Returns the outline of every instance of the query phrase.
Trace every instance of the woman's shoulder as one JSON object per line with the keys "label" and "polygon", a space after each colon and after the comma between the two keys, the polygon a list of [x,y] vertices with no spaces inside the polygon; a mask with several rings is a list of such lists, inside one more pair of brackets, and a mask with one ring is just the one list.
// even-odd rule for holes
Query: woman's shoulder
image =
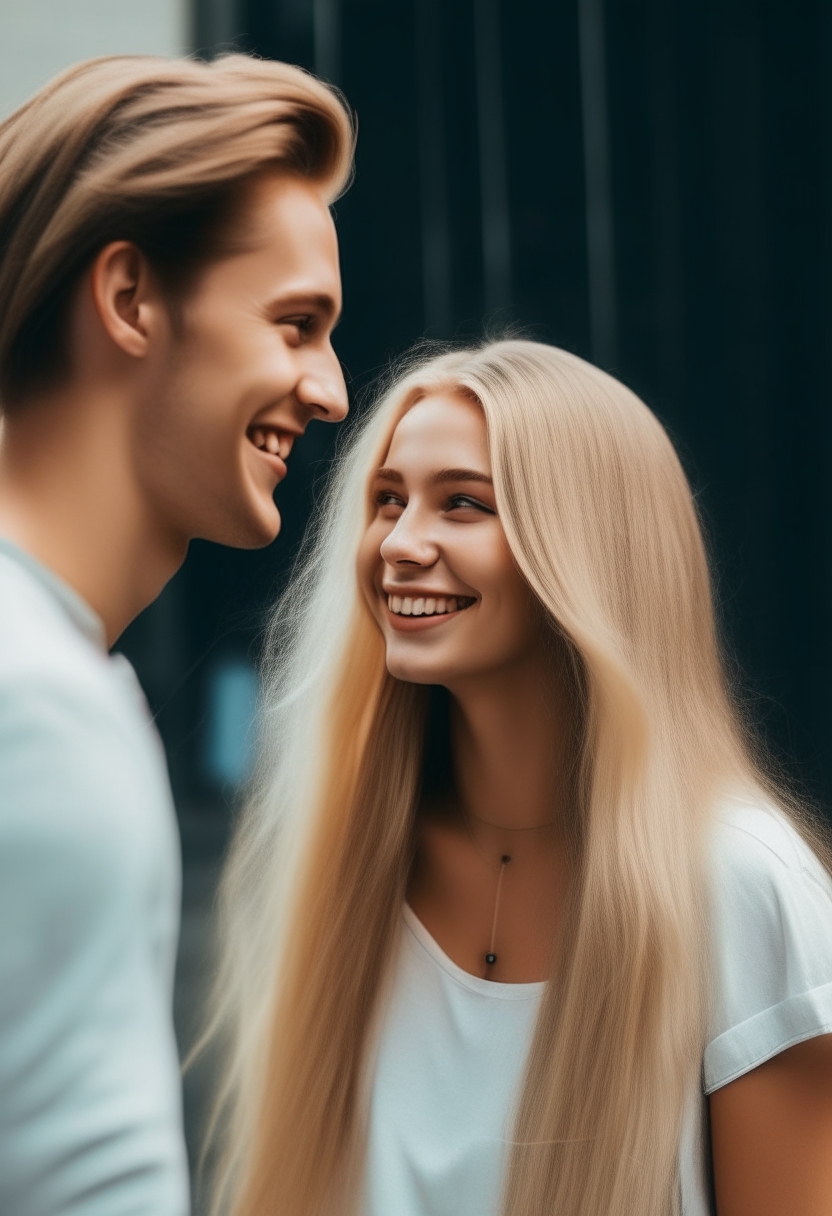
{"label": "woman's shoulder", "polygon": [[759,893],[763,887],[775,890],[784,884],[816,884],[832,895],[832,879],[795,824],[780,808],[770,804],[733,800],[720,805],[711,842],[711,860],[717,881],[736,888],[748,888]]}
{"label": "woman's shoulder", "polygon": [[711,1027],[705,1057],[705,1088],[708,1093],[793,1044],[832,1029],[832,878],[788,816],[777,807],[736,801],[720,807],[711,842],[711,915],[713,982]]}

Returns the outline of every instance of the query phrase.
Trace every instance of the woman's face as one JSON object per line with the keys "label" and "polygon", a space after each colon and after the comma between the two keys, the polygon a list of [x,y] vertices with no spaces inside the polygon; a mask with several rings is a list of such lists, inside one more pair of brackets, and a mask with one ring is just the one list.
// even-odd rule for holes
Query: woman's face
{"label": "woman's face", "polygon": [[388,669],[396,678],[410,682],[443,684],[451,689],[470,680],[506,672],[533,659],[543,640],[542,617],[537,602],[514,563],[496,509],[484,415],[477,404],[461,396],[440,394],[424,397],[405,414],[394,431],[384,463],[371,480],[371,519],[359,551],[359,573],[371,610],[385,637]]}

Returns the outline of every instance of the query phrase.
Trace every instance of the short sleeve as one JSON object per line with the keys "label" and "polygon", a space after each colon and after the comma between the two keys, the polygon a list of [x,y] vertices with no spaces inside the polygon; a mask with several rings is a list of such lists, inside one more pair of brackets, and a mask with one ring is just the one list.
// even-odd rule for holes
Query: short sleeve
{"label": "short sleeve", "polygon": [[711,1024],[703,1062],[703,1088],[707,1095],[793,1045],[832,1030],[832,879],[784,815],[771,808],[738,806],[725,813],[715,836],[712,864],[713,888],[713,984]]}

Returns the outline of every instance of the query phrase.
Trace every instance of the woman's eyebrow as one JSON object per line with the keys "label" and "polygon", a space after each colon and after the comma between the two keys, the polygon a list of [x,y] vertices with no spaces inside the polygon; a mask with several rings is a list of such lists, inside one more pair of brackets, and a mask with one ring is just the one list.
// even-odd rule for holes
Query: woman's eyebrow
{"label": "woman's eyebrow", "polygon": [[465,468],[447,468],[439,471],[431,478],[434,482],[440,484],[463,481],[475,482],[492,485],[493,481],[491,476],[476,470]]}
{"label": "woman's eyebrow", "polygon": [[[493,481],[491,476],[476,470],[465,468],[445,468],[438,471],[431,476],[430,480],[435,484],[441,484],[461,482],[473,482],[492,485]],[[388,467],[381,467],[376,471],[375,478],[403,485],[404,477],[398,470]]]}

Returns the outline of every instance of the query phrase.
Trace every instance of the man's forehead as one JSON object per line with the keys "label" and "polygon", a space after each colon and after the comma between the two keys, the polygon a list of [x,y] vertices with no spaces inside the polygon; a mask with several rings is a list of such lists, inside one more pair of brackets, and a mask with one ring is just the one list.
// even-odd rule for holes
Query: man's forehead
{"label": "man's forehead", "polygon": [[250,255],[261,264],[264,272],[274,277],[276,294],[303,298],[322,311],[340,310],[341,285],[337,238],[332,218],[322,196],[310,189],[283,194],[278,183],[277,193],[250,214]]}
{"label": "man's forehead", "polygon": [[270,236],[282,230],[284,237],[300,231],[325,243],[331,242],[337,245],[333,215],[319,184],[299,178],[273,175],[255,184],[241,206],[240,221],[251,226],[253,235],[257,233],[262,240],[268,240]]}

